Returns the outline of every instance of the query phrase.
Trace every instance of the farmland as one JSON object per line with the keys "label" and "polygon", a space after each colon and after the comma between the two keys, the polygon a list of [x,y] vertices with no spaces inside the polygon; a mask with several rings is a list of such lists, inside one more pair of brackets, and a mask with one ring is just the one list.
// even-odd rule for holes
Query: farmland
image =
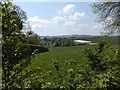
{"label": "farmland", "polygon": [[85,56],[84,54],[84,50],[87,48],[92,48],[95,46],[84,45],[86,46],[82,45],[84,46],[77,46],[63,47],[57,47],[49,48],[49,52],[43,53],[38,54],[35,58],[33,58],[31,63],[32,63],[29,67],[29,68],[32,67],[32,68],[38,66],[39,66],[44,69],[47,70],[52,70],[51,62],[53,61],[57,61],[61,64],[59,65],[63,65],[66,59],[67,60],[74,60],[80,63],[80,64],[84,64],[88,62],[87,61],[84,57]]}
{"label": "farmland", "polygon": [[[52,69],[51,62],[54,61],[58,61],[62,66],[66,59],[67,60],[74,60],[80,63],[80,64],[84,64],[88,62],[87,61],[85,58],[85,54],[84,53],[85,49],[89,48],[93,48],[97,46],[83,45],[79,45],[81,46],[72,46],[66,47],[68,46],[64,47],[55,47],[49,48],[49,52],[41,53],[36,55],[35,58],[32,59],[31,64],[29,67],[30,68],[32,67],[33,68],[37,66],[38,66],[46,70],[48,70]],[[117,45],[114,45],[112,46],[117,48]]]}
{"label": "farmland", "polygon": [[[63,65],[66,59],[67,60],[71,60],[69,61],[74,60],[78,62],[78,63],[86,65],[85,64],[87,63],[87,59],[85,57],[85,52],[84,54],[85,49],[89,48],[93,48],[97,46],[83,45],[79,45],[81,46],[70,46],[66,47],[68,46],[62,47],[53,47],[49,48],[49,52],[41,53],[36,55],[36,57],[32,59],[31,64],[28,68],[32,68],[31,67],[33,68],[37,66],[38,66],[46,70],[51,70],[53,69],[51,65],[51,62],[53,61],[57,61],[61,64],[59,65]],[[119,39],[120,37],[112,37],[109,39],[111,44],[114,48],[118,48],[119,44]],[[99,41],[99,37],[96,37],[92,38],[88,38],[85,40],[91,40],[93,42],[98,43]]]}

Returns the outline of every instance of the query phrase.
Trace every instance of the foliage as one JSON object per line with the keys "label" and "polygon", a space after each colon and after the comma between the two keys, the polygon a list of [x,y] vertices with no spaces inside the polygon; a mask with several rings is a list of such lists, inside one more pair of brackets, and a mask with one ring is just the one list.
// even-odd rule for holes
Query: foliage
{"label": "foliage", "polygon": [[[33,44],[26,44],[26,46],[29,46],[30,48],[28,52],[34,55],[34,54],[41,53],[41,52],[46,52],[49,51],[48,48],[39,45],[33,45]],[[35,53],[33,54],[33,53]]]}
{"label": "foliage", "polygon": [[[3,47],[2,58],[3,58],[2,67],[3,74],[2,75],[2,82],[3,90],[7,90],[26,89],[39,90],[43,89],[43,90],[47,89],[60,90],[73,90],[96,89],[116,89],[120,88],[120,50],[118,49],[116,50],[111,47],[110,46],[104,39],[101,40],[96,48],[88,49],[85,52],[86,57],[82,58],[78,55],[77,58],[74,50],[70,54],[66,54],[63,50],[59,49],[60,50],[58,51],[63,53],[65,58],[67,59],[66,56],[67,55],[70,57],[69,60],[62,60],[66,62],[62,65],[60,65],[58,61],[54,60],[54,57],[52,60],[52,64],[54,68],[53,71],[45,71],[42,69],[38,67],[31,69],[26,69],[26,68],[31,62],[30,63],[31,58],[31,54],[33,51],[33,55],[35,54],[37,49],[43,50],[47,51],[49,49],[40,47],[41,46],[27,45],[25,44],[26,40],[26,38],[25,34],[21,31],[23,27],[23,23],[21,19],[22,19],[18,14],[16,10],[14,10],[12,6],[12,2],[8,0],[7,2],[3,2],[2,5],[2,16],[3,20],[2,23],[2,27],[3,33],[2,31],[3,38],[2,43]],[[88,58],[88,62],[83,64],[79,63],[77,63],[86,60],[86,62]],[[73,58],[76,60],[71,60],[72,55],[76,58]],[[58,54],[59,58],[56,59],[62,59],[59,53]],[[45,64],[51,64],[46,62],[45,63],[44,65],[48,67],[49,66]],[[79,49],[79,53],[77,54],[81,54],[80,51],[82,49]],[[56,55],[55,53],[49,53],[51,54]],[[70,49],[66,52],[70,52]],[[55,72],[57,74],[52,74]],[[45,56],[48,60],[47,56]]]}
{"label": "foliage", "polygon": [[93,78],[93,82],[92,84],[94,88],[101,89],[116,89],[120,88],[120,83],[119,85],[120,81],[119,82],[120,78],[120,72],[119,74],[120,70],[120,56],[119,58],[120,54],[119,55],[120,51],[119,49],[114,49],[108,44],[110,43],[107,43],[105,39],[107,38],[103,39],[102,39],[98,45],[95,49],[96,50],[93,50],[87,49],[86,53],[89,61],[89,65],[91,69],[92,69],[95,74]]}
{"label": "foliage", "polygon": [[[63,66],[63,67],[60,71],[60,67],[58,63],[59,62],[53,62],[53,64],[57,71],[57,73],[56,77],[54,81],[56,81],[55,85],[58,86],[59,86],[60,90],[62,88],[66,90],[86,89],[111,89],[119,89],[120,87],[120,60],[120,50],[118,49],[114,50],[116,49],[111,48],[109,44],[106,40],[106,36],[104,40],[103,38],[99,43],[98,46],[94,49],[87,49],[85,53],[89,61],[87,67],[83,69],[83,66],[81,70],[81,68],[77,68],[75,67],[80,65],[78,63],[77,65],[75,61],[71,63],[71,62],[68,61],[67,63],[70,63],[73,66],[71,68],[70,66],[67,74],[66,69],[67,68]],[[78,72],[75,72],[76,71]]]}
{"label": "foliage", "polygon": [[74,46],[74,44],[73,40],[69,39],[67,41],[66,39],[65,45],[68,46]]}
{"label": "foliage", "polygon": [[[28,75],[27,77],[29,76],[29,78],[27,78],[24,80],[25,82],[25,86],[26,88],[30,88],[37,90],[46,90],[44,89],[49,90],[74,90],[85,89],[85,87],[90,87],[90,85],[91,81],[89,80],[89,76],[91,76],[90,70],[88,69],[81,69],[81,66],[75,61],[65,61],[64,65],[61,69],[58,62],[57,61],[53,61],[52,64],[55,70],[56,70],[56,74],[55,77],[52,73],[52,71],[44,71],[38,67],[34,69],[29,70],[26,75]],[[49,78],[53,79],[52,81],[48,79]],[[89,81],[87,81],[88,79]],[[87,82],[87,85],[86,83]]]}
{"label": "foliage", "polygon": [[27,43],[29,44],[40,45],[40,40],[41,40],[39,35],[35,33],[32,31],[27,31],[26,34]]}
{"label": "foliage", "polygon": [[14,11],[16,11],[17,14],[21,20],[21,21],[25,23],[25,22],[27,19],[27,17],[25,11],[22,10],[19,6],[15,5],[12,6],[12,7]]}
{"label": "foliage", "polygon": [[99,19],[101,19],[98,21],[103,22],[104,25],[106,30],[109,31],[107,32],[111,34],[115,33],[119,34],[120,28],[120,1],[116,2],[109,2],[95,3],[93,6],[94,13],[97,13],[99,15]]}
{"label": "foliage", "polygon": [[[27,71],[26,73],[23,72],[30,63],[31,57],[31,53],[34,57],[34,55],[40,52],[47,51],[49,50],[46,48],[41,47],[36,45],[30,45],[26,44],[26,35],[22,32],[23,26],[24,21],[25,23],[26,17],[25,12],[17,6],[13,6],[12,3],[13,2],[7,1],[2,3],[2,34],[3,38],[2,43],[2,59],[3,57],[2,66],[2,72],[3,70],[2,77],[2,86],[3,90],[13,90],[26,88],[27,87],[23,85],[23,83],[27,83],[26,79],[27,80],[29,76],[29,80],[30,78],[30,71],[29,73],[29,75]],[[35,73],[35,70],[31,71]],[[34,41],[37,39],[35,38],[33,41]],[[32,85],[33,83],[29,84]],[[37,36],[35,35],[34,35],[35,37]],[[32,79],[34,79],[33,76]]]}
{"label": "foliage", "polygon": [[12,2],[8,1],[2,2],[2,72],[3,70],[2,77],[3,89],[7,90],[12,89],[16,88],[18,83],[21,88],[22,88],[21,84],[22,86],[22,80],[21,82],[22,76],[22,71],[30,62],[30,55],[32,54],[28,53],[29,49],[29,47],[26,47],[24,43],[25,43],[25,36],[22,31],[21,31],[23,27],[23,23],[20,17],[17,12],[17,11],[14,10],[12,6]]}
{"label": "foliage", "polygon": [[[96,47],[92,48],[88,48],[84,53],[86,55],[84,58],[89,60],[88,61],[87,63],[83,63],[82,60],[83,58],[79,58],[77,57],[76,61],[71,59],[65,60],[65,58],[62,64],[61,63],[62,61],[56,58],[56,60],[52,61],[52,66],[53,64],[54,69],[53,69],[48,66],[47,67],[51,69],[46,69],[42,76],[47,75],[45,79],[44,78],[45,82],[43,84],[43,82],[40,84],[40,83],[41,79],[41,78],[36,81],[36,84],[38,80],[39,81],[36,87],[39,87],[39,83],[43,90],[45,89],[64,90],[80,90],[93,89],[91,90],[102,89],[107,90],[116,89],[120,88],[120,53],[119,49],[113,48],[110,46],[109,41],[105,41],[107,40],[105,36],[104,40],[103,37]],[[59,47],[61,51],[62,51],[61,48],[65,50],[65,46],[64,48],[62,47]],[[46,63],[46,64],[50,64],[49,63],[45,61],[45,63],[42,63],[42,65]],[[45,56],[49,56],[48,52],[47,54],[46,52]],[[47,73],[51,72],[50,73],[52,74],[45,74]],[[67,48],[71,49],[70,48],[70,47],[66,47]],[[57,52],[59,50],[56,50],[56,54]],[[74,49],[72,53],[74,54]],[[33,75],[36,77],[37,77],[37,75]],[[52,52],[49,53],[52,55]],[[81,63],[78,61],[81,60]],[[42,60],[42,56],[40,56],[41,58]],[[61,57],[60,54],[58,55]],[[56,56],[55,53],[54,56]],[[50,60],[48,59],[47,59],[48,61]],[[48,58],[50,57],[45,57]],[[41,61],[42,62],[45,60]],[[63,52],[66,55],[64,52],[66,51]],[[59,58],[61,59],[63,58]],[[75,58],[75,55],[74,56]],[[81,64],[82,63],[84,64]],[[50,70],[52,71],[49,71]]]}
{"label": "foliage", "polygon": [[[55,77],[53,78],[54,84],[53,88],[54,87],[55,88],[59,88],[61,90],[75,90],[84,89],[90,87],[88,88],[92,87],[89,85],[91,85],[91,81],[89,77],[92,75],[92,72],[89,71],[91,71],[90,69],[86,67],[86,70],[84,67],[86,66],[81,66],[80,64],[75,61],[65,61],[64,65],[60,70],[60,67],[58,63],[59,62],[53,61],[52,63],[57,72]],[[84,68],[81,68],[82,67]]]}

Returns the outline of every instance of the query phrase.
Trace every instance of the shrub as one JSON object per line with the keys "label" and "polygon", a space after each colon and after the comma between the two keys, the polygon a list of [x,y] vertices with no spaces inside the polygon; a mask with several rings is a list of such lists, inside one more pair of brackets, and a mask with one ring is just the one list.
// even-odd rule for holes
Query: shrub
{"label": "shrub", "polygon": [[27,44],[25,45],[30,47],[30,51],[29,51],[32,55],[35,54],[43,52],[48,52],[50,50],[47,48],[39,45]]}
{"label": "shrub", "polygon": [[94,76],[89,78],[92,78],[93,84],[92,82],[92,87],[96,88],[97,89],[106,89],[111,90],[120,88],[120,60],[119,62],[120,58],[120,51],[119,49],[115,49],[110,46],[109,42],[105,41],[108,39],[106,38],[102,38],[100,41],[100,42],[96,48],[94,49],[87,49],[85,53],[86,53],[86,57],[87,57],[89,61],[89,65],[93,72],[94,72]]}

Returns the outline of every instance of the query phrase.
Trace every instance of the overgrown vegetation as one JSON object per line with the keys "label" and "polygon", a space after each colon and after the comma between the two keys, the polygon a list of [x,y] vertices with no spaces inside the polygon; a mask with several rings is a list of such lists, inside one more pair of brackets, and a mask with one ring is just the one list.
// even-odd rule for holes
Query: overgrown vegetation
{"label": "overgrown vegetation", "polygon": [[3,70],[2,77],[2,89],[5,90],[16,90],[16,88],[20,88],[23,89],[23,81],[25,76],[22,72],[30,63],[31,58],[31,54],[35,55],[36,53],[37,52],[33,49],[37,49],[39,53],[40,52],[49,50],[47,48],[43,48],[39,46],[26,45],[26,37],[22,30],[24,26],[23,25],[24,21],[26,17],[24,17],[25,15],[21,9],[17,7],[14,7],[10,1],[9,0],[7,1],[3,1],[1,2],[2,12],[2,72]]}
{"label": "overgrown vegetation", "polygon": [[[3,69],[2,78],[2,87],[4,90],[8,90],[13,89],[18,85],[22,87],[22,83],[20,79],[22,79],[21,74],[22,74],[22,70],[29,64],[30,58],[30,54],[26,52],[30,51],[29,50],[29,47],[25,47],[24,44],[25,40],[24,37],[25,37],[22,31],[21,31],[23,27],[22,21],[18,15],[18,14],[12,7],[12,2],[8,1],[9,2],[4,1],[6,2],[2,2],[2,40],[3,38],[2,43],[2,71]],[[15,67],[18,66],[20,67]]]}
{"label": "overgrown vegetation", "polygon": [[[47,50],[49,49],[34,45],[26,44],[26,35],[22,32],[23,26],[24,21],[23,23],[20,13],[19,14],[16,10],[20,9],[19,8],[15,9],[12,6],[12,2],[8,1],[4,1],[0,3],[2,3],[2,34],[3,38],[2,43],[2,89],[5,90],[17,90],[21,89],[22,90],[26,89],[31,90],[83,90],[90,89],[94,90],[101,89],[107,90],[119,89],[120,87],[120,49],[112,47],[111,46],[107,40],[106,42],[106,38],[101,39],[99,43],[96,47],[86,49],[83,54],[85,55],[83,58],[79,57],[76,58],[76,60],[69,60],[65,60],[63,65],[60,65],[58,61],[56,60],[52,60],[51,64],[54,69],[54,71],[49,71],[43,70],[43,69],[39,67],[31,68],[30,69],[26,68],[30,63],[31,65],[31,54],[35,55],[38,52],[45,51],[49,51]],[[87,63],[83,64],[77,63],[79,62],[75,61],[80,58],[81,61],[84,57],[87,61],[88,59]],[[57,73],[53,75],[53,72]]]}
{"label": "overgrown vegetation", "polygon": [[[72,47],[74,48],[77,53],[75,53],[74,54],[74,50],[70,50],[68,49],[73,49],[67,46],[65,51],[65,47],[61,47],[59,51],[62,52],[60,51],[64,50],[64,53],[63,53],[66,57],[73,53],[74,55],[73,59],[72,56],[68,58],[63,57],[60,53],[54,55],[52,51],[42,55],[38,55],[33,61],[33,65],[31,65],[32,67],[39,66],[37,63],[39,60],[39,64],[41,63],[42,66],[40,67],[44,68],[44,72],[48,73],[44,75],[47,75],[45,79],[46,82],[45,87],[42,83],[43,90],[46,88],[50,88],[58,90],[79,90],[90,89],[94,90],[99,89],[107,89],[109,90],[114,89],[118,89],[120,88],[119,83],[120,78],[119,67],[120,69],[119,63],[120,65],[119,58],[119,54],[120,52],[118,48],[116,47],[111,46],[109,43],[109,41],[106,41],[106,37],[105,39],[101,39],[101,40],[98,45],[93,48],[92,46],[90,47],[87,46],[82,49],[83,46],[81,46],[81,48],[84,52],[82,55],[82,51],[80,51],[80,45],[79,48]],[[52,69],[50,65],[44,66],[44,64],[50,64],[51,61],[52,63],[53,67]],[[45,56],[48,56],[48,58],[52,58],[55,60],[53,61],[49,59],[45,60],[47,57],[45,59]],[[56,52],[57,53],[58,49],[56,47],[56,51],[53,48],[54,52],[54,53]],[[74,56],[78,58],[75,60]],[[77,48],[79,51],[80,52],[77,52]],[[75,56],[77,55],[81,57],[79,57]],[[61,56],[61,59],[58,57]],[[49,55],[50,53],[50,57]],[[52,57],[52,53],[53,55]]]}

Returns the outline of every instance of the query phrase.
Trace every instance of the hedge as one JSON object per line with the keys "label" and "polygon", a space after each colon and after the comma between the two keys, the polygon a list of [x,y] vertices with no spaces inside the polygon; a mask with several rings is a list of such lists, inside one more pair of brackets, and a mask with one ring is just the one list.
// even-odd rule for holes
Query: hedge
{"label": "hedge", "polygon": [[27,44],[25,45],[27,46],[31,49],[29,49],[29,53],[33,54],[45,52],[48,52],[50,50],[47,48],[39,45]]}

